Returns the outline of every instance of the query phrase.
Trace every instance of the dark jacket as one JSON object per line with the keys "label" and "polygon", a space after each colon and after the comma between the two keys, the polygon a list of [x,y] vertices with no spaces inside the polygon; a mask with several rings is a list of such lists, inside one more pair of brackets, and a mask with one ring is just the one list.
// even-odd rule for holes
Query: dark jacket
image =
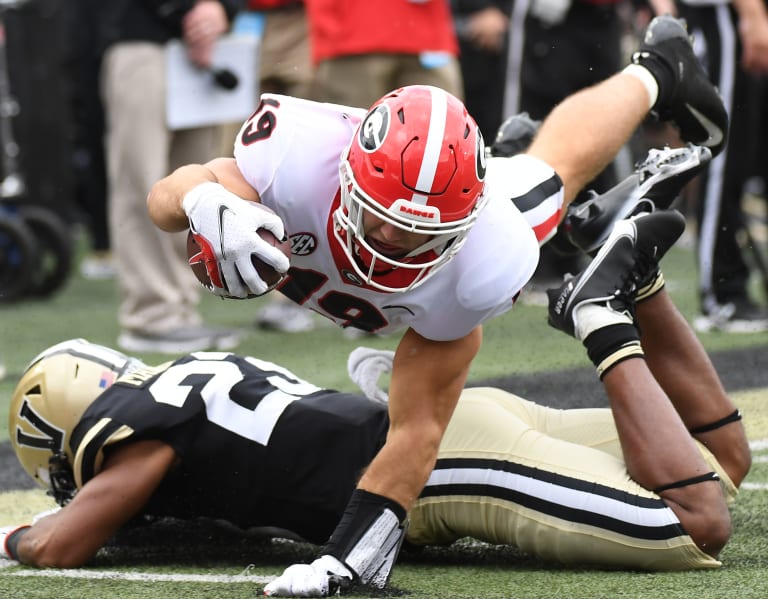
{"label": "dark jacket", "polygon": [[[93,9],[99,12],[99,37],[102,50],[117,42],[130,41],[148,41],[162,44],[172,39],[180,38],[182,34],[181,22],[185,14],[196,4],[197,0],[92,0]],[[231,22],[237,12],[244,7],[245,0],[218,0],[224,7]]]}

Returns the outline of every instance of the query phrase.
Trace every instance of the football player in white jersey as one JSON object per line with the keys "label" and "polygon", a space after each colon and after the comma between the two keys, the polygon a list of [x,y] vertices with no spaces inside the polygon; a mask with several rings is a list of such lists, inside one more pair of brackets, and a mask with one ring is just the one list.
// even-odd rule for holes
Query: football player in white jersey
{"label": "football player in white jersey", "polygon": [[[741,422],[703,348],[667,295],[660,272],[633,259],[626,232],[618,231],[574,286],[552,291],[551,322],[560,328],[596,329],[583,342],[599,369],[612,408],[560,410],[537,405],[496,388],[465,388],[439,448],[438,460],[410,513],[406,539],[411,545],[445,544],[467,535],[493,544],[511,544],[536,557],[563,563],[659,570],[713,568],[729,534],[728,504],[749,469],[749,450]],[[136,516],[223,519],[243,529],[268,528],[271,534],[323,544],[341,519],[359,473],[385,443],[388,427],[386,400],[376,382],[391,366],[392,353],[359,348],[349,357],[350,376],[376,400],[319,388],[279,366],[261,359],[218,352],[198,352],[156,367],[83,340],[70,340],[43,351],[26,369],[13,394],[9,419],[12,444],[22,467],[64,507],[31,525],[0,528],[0,556],[43,567],[75,567],[87,562],[112,535]],[[681,215],[657,213],[635,221],[636,243],[659,246],[659,257],[682,231]],[[294,576],[282,576],[267,587],[270,592],[304,594],[315,591],[314,583],[301,587]],[[643,330],[642,349],[619,336],[619,346],[610,349],[611,330],[637,335],[637,327]],[[594,297],[603,280],[617,286],[613,296]],[[626,286],[634,272],[646,282],[642,287]],[[558,305],[580,305],[559,313]],[[626,317],[636,308],[636,320]]]}
{"label": "football player in white jersey", "polygon": [[[268,290],[251,263],[254,254],[287,275],[279,291],[341,325],[378,333],[404,330],[395,355],[389,393],[390,428],[386,442],[360,480],[342,520],[316,565],[321,578],[328,571],[350,571],[365,584],[385,581],[404,532],[403,523],[435,463],[439,444],[481,342],[481,324],[510,308],[537,265],[539,244],[553,235],[568,203],[615,155],[651,110],[678,125],[683,139],[719,150],[726,134],[727,118],[719,96],[694,56],[685,25],[669,16],[652,21],[639,50],[626,70],[567,99],[548,116],[525,155],[487,159],[477,126],[460,101],[437,88],[409,86],[388,94],[367,111],[264,94],[255,113],[245,122],[235,142],[235,158],[219,158],[205,165],[185,165],[154,185],[148,197],[149,214],[159,228],[170,231],[192,230],[210,255],[209,266],[214,294],[242,298]],[[292,239],[291,261],[255,233],[261,227]],[[253,207],[256,201],[270,207],[275,215]],[[354,550],[361,546],[384,548],[366,553]]]}

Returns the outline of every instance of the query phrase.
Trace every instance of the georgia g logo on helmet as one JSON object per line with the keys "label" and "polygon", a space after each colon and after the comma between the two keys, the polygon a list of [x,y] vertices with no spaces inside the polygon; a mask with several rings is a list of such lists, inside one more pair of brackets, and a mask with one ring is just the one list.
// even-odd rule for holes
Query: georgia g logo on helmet
{"label": "georgia g logo on helmet", "polygon": [[373,152],[379,149],[383,144],[389,130],[391,119],[389,105],[380,105],[367,114],[359,129],[359,143],[361,148],[366,152]]}
{"label": "georgia g logo on helmet", "polygon": [[476,128],[476,135],[477,144],[476,151],[476,173],[479,181],[483,182],[485,179],[487,169],[486,154],[484,139],[479,128]]}

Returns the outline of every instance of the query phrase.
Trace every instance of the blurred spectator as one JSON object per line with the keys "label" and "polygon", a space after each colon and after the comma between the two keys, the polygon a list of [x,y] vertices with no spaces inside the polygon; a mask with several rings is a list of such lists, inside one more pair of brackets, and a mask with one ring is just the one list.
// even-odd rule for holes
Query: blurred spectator
{"label": "blurred spectator", "polygon": [[170,39],[184,40],[190,62],[203,68],[210,66],[214,43],[227,30],[239,4],[237,0],[182,0],[172,3],[156,0],[111,0],[93,3],[99,12],[99,31],[103,56],[101,76],[102,96],[105,112],[110,234],[116,264],[119,299],[118,321],[121,328],[118,344],[127,351],[174,353],[215,348],[231,349],[239,342],[237,331],[203,325],[198,306],[202,289],[189,268],[186,256],[186,234],[168,235],[152,225],[146,207],[146,197],[152,183],[183,164],[206,161],[216,154],[217,128],[209,127],[172,131],[166,125],[166,78],[165,45]]}
{"label": "blurred spectator", "polygon": [[[504,106],[505,114],[510,115],[525,111],[535,120],[542,120],[559,102],[572,93],[601,81],[617,71],[624,60],[621,47],[623,24],[618,8],[623,0],[532,0],[515,4],[510,25],[510,41]],[[542,247],[540,263],[528,289],[545,288],[561,282],[563,274],[578,272],[583,266],[583,258],[579,255],[560,255],[556,251],[557,244],[548,244]],[[619,181],[614,165],[610,165],[585,188],[575,202],[579,202],[589,197],[589,191],[604,192]]]}
{"label": "blurred spectator", "polygon": [[313,99],[357,107],[367,107],[391,90],[408,85],[421,84],[439,87],[463,99],[463,86],[458,58],[458,44],[448,0],[349,0],[343,3],[332,0],[305,0],[309,24],[312,59],[316,67]]}
{"label": "blurred spectator", "polygon": [[713,159],[699,183],[697,253],[701,315],[693,322],[698,331],[720,330],[737,333],[768,331],[768,312],[756,303],[749,291],[750,269],[744,258],[738,239],[745,224],[741,204],[749,179],[757,172],[766,174],[766,163],[755,167],[754,160],[760,153],[767,115],[766,75],[768,71],[768,17],[764,0],[740,0],[730,3],[713,0],[682,1],[678,5],[679,15],[687,20],[689,30],[698,42],[697,50],[722,96],[730,117],[730,130],[728,142],[722,153]]}
{"label": "blurred spectator", "polygon": [[303,0],[248,0],[248,9],[252,11],[263,11],[264,23],[261,42],[260,73],[260,87],[262,92],[276,93],[305,98],[309,96],[312,79],[312,70],[306,13]]}
{"label": "blurred spectator", "polygon": [[73,150],[74,197],[79,203],[88,233],[89,250],[80,263],[81,274],[87,279],[101,279],[114,277],[115,270],[110,250],[110,243],[107,219],[107,182],[104,146],[104,114],[99,92],[99,74],[101,62],[98,35],[98,0],[74,0],[64,14],[67,20],[67,35],[71,45],[72,55],[74,133]]}
{"label": "blurred spectator", "polygon": [[506,84],[506,66],[509,37],[509,18],[514,0],[452,0],[454,19],[460,50],[459,59],[464,86],[465,102],[468,110],[474,117],[483,135],[489,143],[493,140],[504,117],[503,107]]}

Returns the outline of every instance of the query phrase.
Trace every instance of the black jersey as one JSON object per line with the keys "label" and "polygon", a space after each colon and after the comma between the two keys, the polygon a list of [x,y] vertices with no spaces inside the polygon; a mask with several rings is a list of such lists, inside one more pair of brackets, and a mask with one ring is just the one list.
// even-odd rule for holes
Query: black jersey
{"label": "black jersey", "polygon": [[226,520],[240,527],[269,526],[290,530],[311,542],[324,543],[339,520],[362,471],[384,443],[388,427],[387,408],[355,395],[320,389],[273,363],[217,352],[198,352],[162,366],[138,370],[116,381],[88,408],[73,432],[70,443],[74,458],[73,469],[79,487],[98,473],[106,452],[122,443],[147,439],[162,440],[174,448],[180,460],[157,489],[143,512],[148,515],[184,518],[207,517]]}

